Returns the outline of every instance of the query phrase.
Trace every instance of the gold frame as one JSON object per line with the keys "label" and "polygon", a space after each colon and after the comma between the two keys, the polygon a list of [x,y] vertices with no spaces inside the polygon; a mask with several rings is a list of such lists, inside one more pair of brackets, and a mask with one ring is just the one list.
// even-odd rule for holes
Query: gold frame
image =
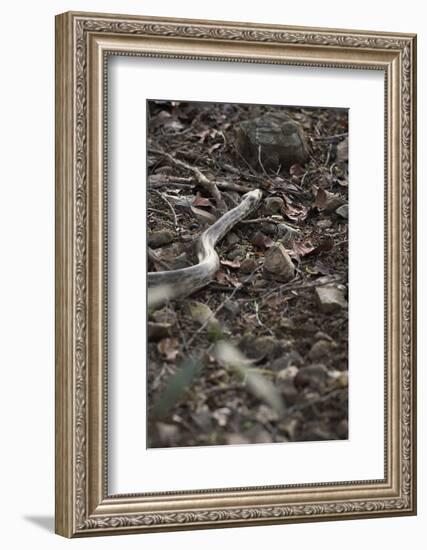
{"label": "gold frame", "polygon": [[[415,422],[416,284],[415,173],[416,35],[409,34],[340,30],[83,13],[66,13],[56,17],[56,503],[56,532],[67,537],[187,529],[405,515],[416,514],[416,427]],[[105,138],[106,60],[110,54],[288,64],[372,69],[385,71],[386,252],[385,477],[380,480],[288,486],[175,492],[136,495],[108,495],[106,473],[106,327],[104,270],[105,254]]]}

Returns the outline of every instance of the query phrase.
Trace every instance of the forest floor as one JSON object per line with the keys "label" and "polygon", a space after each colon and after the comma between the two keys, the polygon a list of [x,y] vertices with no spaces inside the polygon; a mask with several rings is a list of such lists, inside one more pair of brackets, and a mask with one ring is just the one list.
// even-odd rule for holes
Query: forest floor
{"label": "forest floor", "polygon": [[[231,230],[216,247],[222,265],[212,283],[183,300],[173,300],[165,306],[148,312],[148,361],[147,365],[148,447],[210,445],[346,439],[348,435],[348,116],[347,110],[318,108],[291,108],[237,104],[149,101],[148,106],[148,164],[147,197],[149,272],[176,269],[197,263],[195,244],[203,231],[221,215],[214,199],[201,183],[203,176],[216,183],[222,199],[229,209],[239,203],[245,191],[257,188],[263,190],[263,200],[257,212]],[[305,165],[293,164],[288,171],[273,172],[246,162],[236,147],[235,129],[243,120],[284,111],[303,128],[311,157]],[[267,276],[263,267],[268,249],[282,243],[295,267],[294,277],[286,283]],[[237,351],[239,365],[217,353],[218,342],[228,342]],[[332,295],[332,306],[328,296],[318,292],[323,288]]]}

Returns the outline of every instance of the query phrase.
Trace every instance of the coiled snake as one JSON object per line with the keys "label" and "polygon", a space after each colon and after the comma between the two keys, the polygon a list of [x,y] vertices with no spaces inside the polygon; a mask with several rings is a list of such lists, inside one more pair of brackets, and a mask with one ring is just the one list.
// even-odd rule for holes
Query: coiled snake
{"label": "coiled snake", "polygon": [[150,307],[157,307],[169,300],[184,297],[205,286],[212,281],[220,266],[219,256],[215,250],[215,245],[237,224],[258,208],[262,195],[261,190],[257,189],[243,195],[242,200],[238,205],[224,214],[203,232],[197,244],[197,254],[199,262],[192,266],[174,270],[148,273],[148,302]]}

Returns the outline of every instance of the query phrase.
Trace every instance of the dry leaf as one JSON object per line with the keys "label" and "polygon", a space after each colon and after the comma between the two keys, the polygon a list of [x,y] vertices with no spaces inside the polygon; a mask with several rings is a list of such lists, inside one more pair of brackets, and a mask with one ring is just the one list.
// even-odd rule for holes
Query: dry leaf
{"label": "dry leaf", "polygon": [[195,207],[212,207],[213,205],[209,199],[201,196],[198,192],[195,198],[192,202],[192,206]]}
{"label": "dry leaf", "polygon": [[179,353],[179,340],[176,338],[164,338],[158,343],[157,347],[159,352],[164,356],[167,361],[174,361]]}
{"label": "dry leaf", "polygon": [[274,245],[274,241],[270,238],[268,237],[260,231],[256,231],[252,236],[250,239],[251,243],[255,246],[261,249],[265,249],[269,248]]}
{"label": "dry leaf", "polygon": [[299,164],[294,164],[290,167],[289,172],[291,176],[294,176],[298,176],[296,177],[302,176],[305,172],[304,168]]}
{"label": "dry leaf", "polygon": [[342,205],[345,201],[339,195],[329,192],[322,188],[318,188],[316,193],[316,197],[313,206],[321,210],[333,210],[337,208]]}
{"label": "dry leaf", "polygon": [[221,260],[220,263],[225,266],[237,269],[240,268],[240,261],[236,258],[237,259],[229,260]]}

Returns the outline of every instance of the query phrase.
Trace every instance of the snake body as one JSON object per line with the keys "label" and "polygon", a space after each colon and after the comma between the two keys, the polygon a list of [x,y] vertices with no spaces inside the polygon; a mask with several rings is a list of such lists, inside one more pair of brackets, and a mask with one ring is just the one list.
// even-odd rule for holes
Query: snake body
{"label": "snake body", "polygon": [[238,205],[224,214],[214,223],[205,230],[200,237],[197,244],[197,255],[199,262],[192,266],[174,270],[148,273],[148,299],[150,307],[159,306],[172,299],[182,298],[202,288],[212,281],[220,266],[220,260],[214,246],[238,223],[245,218],[258,207],[262,197],[262,192],[257,189],[245,194]]}

